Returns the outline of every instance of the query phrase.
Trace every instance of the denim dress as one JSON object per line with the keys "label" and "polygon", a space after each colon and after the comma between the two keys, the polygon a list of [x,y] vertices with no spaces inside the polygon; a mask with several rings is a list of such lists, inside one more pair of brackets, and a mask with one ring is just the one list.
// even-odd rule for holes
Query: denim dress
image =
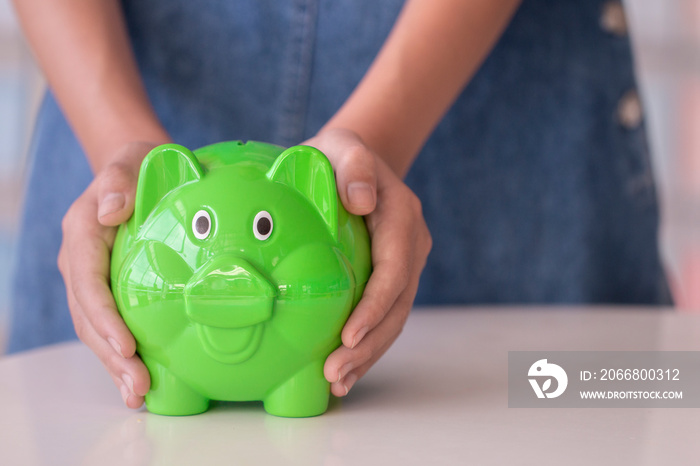
{"label": "denim dress", "polygon": [[[671,302],[657,247],[659,216],[641,106],[637,96],[630,45],[620,4],[606,0],[525,0],[489,57],[437,127],[405,179],[421,200],[434,245],[421,279],[416,304],[581,303],[667,304]],[[137,60],[151,100],[163,124],[177,143],[193,148],[224,140],[258,140],[289,146],[313,136],[344,102],[366,71],[392,27],[404,2],[397,0],[123,0],[123,8]],[[30,153],[32,162],[26,195],[13,289],[10,352],[75,338],[62,279],[55,263],[61,240],[61,220],[71,203],[81,194],[93,177],[83,152],[49,91],[39,112]]]}

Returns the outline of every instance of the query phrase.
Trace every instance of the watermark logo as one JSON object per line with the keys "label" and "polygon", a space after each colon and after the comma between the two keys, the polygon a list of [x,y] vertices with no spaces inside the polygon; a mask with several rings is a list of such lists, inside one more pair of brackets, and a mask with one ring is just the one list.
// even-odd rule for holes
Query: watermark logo
{"label": "watermark logo", "polygon": [[700,408],[700,351],[508,351],[508,407],[515,408],[555,409],[567,408]]}
{"label": "watermark logo", "polygon": [[[568,378],[566,373],[563,368],[558,365],[552,363],[548,363],[546,359],[540,359],[531,366],[528,372],[529,382],[538,398],[555,398],[564,393],[568,384]],[[556,389],[549,391],[552,385],[552,379],[557,380]],[[538,380],[543,380],[541,386]]]}

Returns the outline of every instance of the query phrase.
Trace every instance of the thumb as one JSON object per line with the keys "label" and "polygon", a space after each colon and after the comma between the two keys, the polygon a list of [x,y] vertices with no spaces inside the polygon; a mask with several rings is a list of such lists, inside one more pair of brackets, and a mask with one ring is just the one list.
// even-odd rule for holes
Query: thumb
{"label": "thumb", "polygon": [[135,194],[141,162],[145,157],[157,144],[142,142],[133,142],[125,145],[117,154],[113,161],[107,165],[99,172],[95,181],[97,185],[98,217],[99,222],[105,226],[115,226],[127,221],[133,213],[134,208]]}
{"label": "thumb", "polygon": [[372,212],[376,208],[377,186],[376,164],[373,153],[363,145],[351,145],[340,150],[336,162],[336,179],[341,200],[346,209],[351,213],[357,215],[366,215]]}
{"label": "thumb", "polygon": [[121,162],[116,162],[106,166],[99,174],[97,180],[98,219],[100,223],[106,226],[115,226],[127,221],[133,212],[135,195],[138,173],[138,169],[134,169]]}
{"label": "thumb", "polygon": [[377,198],[377,179],[375,155],[356,134],[350,131],[341,129],[330,129],[322,132],[310,140],[309,144],[319,148],[330,160],[335,172],[338,192],[344,207],[351,213],[357,215],[367,215],[375,210]]}

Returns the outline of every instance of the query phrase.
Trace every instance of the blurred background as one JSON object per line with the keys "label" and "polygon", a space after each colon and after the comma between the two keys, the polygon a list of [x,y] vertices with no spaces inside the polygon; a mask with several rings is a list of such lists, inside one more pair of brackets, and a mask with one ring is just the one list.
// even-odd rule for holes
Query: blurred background
{"label": "blurred background", "polygon": [[0,354],[5,346],[6,326],[8,317],[10,268],[13,260],[13,245],[16,238],[20,204],[22,195],[22,182],[26,167],[26,156],[28,140],[34,115],[44,84],[40,74],[22,37],[11,8],[9,0],[0,0],[0,139],[1,143],[0,148]]}
{"label": "blurred background", "polygon": [[[683,310],[700,310],[700,0],[625,0],[626,18],[617,0],[611,0],[601,12],[601,27],[615,34],[631,34],[636,50],[638,72],[645,117],[649,131],[657,180],[659,184],[663,213],[661,234],[662,252],[678,307]],[[34,116],[44,85],[40,74],[23,39],[8,0],[0,0],[0,162],[0,353],[4,346],[8,309],[9,277],[13,256],[13,244],[16,239],[19,211],[27,162],[26,157],[28,140]],[[635,109],[620,109],[629,117],[634,118]]]}
{"label": "blurred background", "polygon": [[659,185],[662,209],[661,243],[662,252],[678,309],[700,312],[700,0],[625,0],[628,28],[635,47],[638,76],[641,89],[657,181]]}

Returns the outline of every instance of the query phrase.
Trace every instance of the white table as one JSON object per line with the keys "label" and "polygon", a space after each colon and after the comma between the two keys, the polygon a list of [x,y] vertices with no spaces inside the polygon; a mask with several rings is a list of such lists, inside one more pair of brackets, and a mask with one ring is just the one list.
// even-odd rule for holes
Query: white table
{"label": "white table", "polygon": [[96,358],[79,343],[65,344],[0,359],[0,465],[153,465],[204,464],[345,465],[521,464],[548,465],[621,464],[625,465],[700,464],[700,411],[695,409],[518,409],[507,407],[507,350],[700,350],[700,316],[684,315],[670,311],[614,308],[484,308],[476,309],[420,309],[413,312],[402,335],[385,357],[357,384],[346,399],[332,401],[329,411],[318,418],[286,419],[266,415],[259,403],[221,403],[205,414],[188,417],[166,417],[124,408],[120,395]]}

